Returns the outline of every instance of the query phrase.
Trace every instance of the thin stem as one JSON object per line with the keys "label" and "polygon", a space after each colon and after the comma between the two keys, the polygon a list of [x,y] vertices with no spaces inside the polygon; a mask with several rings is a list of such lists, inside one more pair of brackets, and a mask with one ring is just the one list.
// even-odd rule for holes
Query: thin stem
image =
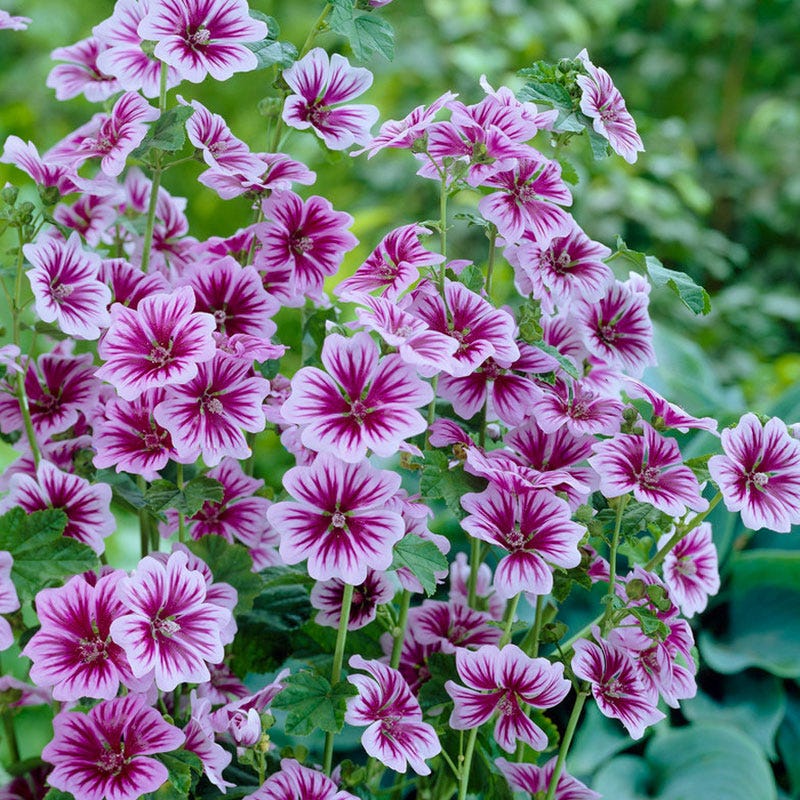
{"label": "thin stem", "polygon": [[487,269],[485,289],[487,297],[491,298],[493,273],[495,264],[496,246],[496,240],[498,232],[496,228],[493,225],[489,234],[489,249],[487,261]]}
{"label": "thin stem", "polygon": [[587,691],[580,691],[577,695],[576,700],[563,737],[555,766],[553,771],[545,800],[553,800],[568,751],[570,747],[587,695]]}
{"label": "thin stem", "polygon": [[521,591],[509,602],[506,608],[504,616],[504,625],[503,634],[500,640],[499,645],[501,648],[511,640],[511,629],[512,629],[516,612],[521,596]]}
{"label": "thin stem", "polygon": [[406,630],[411,598],[411,592],[408,590],[404,590],[401,598],[400,611],[396,632],[394,637],[392,651],[390,661],[390,667],[397,669],[399,664]]}
{"label": "thin stem", "polygon": [[441,252],[445,259],[440,266],[439,279],[439,288],[442,295],[444,297],[447,248],[447,175],[444,171],[441,173],[440,194],[440,242]]}
{"label": "thin stem", "polygon": [[[183,512],[178,511],[178,539],[181,544],[185,543],[185,517]],[[182,492],[184,488],[183,463],[176,463],[176,484],[178,489]]]}
{"label": "thin stem", "polygon": [[324,27],[326,20],[332,9],[332,3],[327,2],[325,6],[310,31],[302,47],[298,56],[298,60],[309,52],[316,38]]}
{"label": "thin stem", "polygon": [[461,767],[461,772],[458,797],[458,800],[465,800],[467,795],[471,765],[478,733],[479,726],[475,726],[470,732],[464,757]]}
{"label": "thin stem", "polygon": [[615,588],[617,572],[616,568],[617,554],[620,536],[621,526],[624,510],[630,497],[629,495],[624,495],[618,499],[618,503],[616,511],[615,524],[609,558],[609,582],[608,591],[606,597],[606,607],[603,616],[602,626],[605,633],[611,617],[612,609],[612,604],[615,597]]}
{"label": "thin stem", "polygon": [[701,524],[713,510],[722,498],[721,492],[718,492],[709,503],[709,507],[703,512],[697,514],[683,525],[676,527],[676,531],[668,541],[653,557],[644,567],[646,571],[651,571],[660,565],[666,556],[681,539],[692,530]]}
{"label": "thin stem", "polygon": [[480,565],[481,557],[481,541],[473,537],[471,539],[470,566],[470,572],[467,585],[468,593],[468,605],[471,609],[475,607],[476,599],[478,570]]}
{"label": "thin stem", "polygon": [[[343,661],[345,644],[354,589],[353,584],[345,584],[343,593],[341,615],[339,623],[330,680],[332,687],[340,682]],[[334,734],[327,731],[325,739],[323,766],[326,775],[330,775],[332,767]]]}
{"label": "thin stem", "polygon": [[[151,255],[153,236],[158,198],[163,168],[162,163],[162,151],[156,150],[154,154],[154,164],[152,176],[151,194],[149,201],[141,261],[141,271],[147,272]],[[166,63],[162,62],[160,76],[159,111],[162,116],[166,110],[167,78],[168,67]]]}
{"label": "thin stem", "polygon": [[538,657],[539,640],[542,624],[544,605],[544,595],[538,595],[536,601],[534,622],[531,631],[531,635],[532,639],[528,653],[533,658]]}

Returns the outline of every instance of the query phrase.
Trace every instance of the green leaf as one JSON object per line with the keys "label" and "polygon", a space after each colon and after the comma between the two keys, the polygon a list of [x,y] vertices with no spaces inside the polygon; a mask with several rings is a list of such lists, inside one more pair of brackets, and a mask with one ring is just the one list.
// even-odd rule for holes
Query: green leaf
{"label": "green leaf", "polygon": [[145,492],[144,499],[148,506],[155,511],[161,511],[167,508],[173,508],[189,517],[196,514],[207,500],[213,502],[221,502],[223,497],[223,486],[218,480],[205,476],[198,476],[185,484],[182,491],[173,482],[161,479],[155,480]]}
{"label": "green leaf", "polygon": [[215,535],[207,535],[198,540],[190,541],[187,545],[190,550],[211,568],[215,581],[227,583],[237,589],[238,601],[234,613],[238,615],[249,611],[253,605],[254,598],[259,595],[263,586],[263,580],[260,575],[252,572],[253,562],[248,550],[242,545],[229,543],[223,537]]}
{"label": "green leaf", "polygon": [[787,708],[786,695],[781,681],[775,677],[755,670],[750,671],[715,682],[715,690],[721,690],[721,700],[716,700],[699,690],[695,697],[681,702],[681,712],[692,722],[722,724],[736,728],[752,738],[770,760],[776,760],[775,737]]}
{"label": "green leaf", "polygon": [[556,347],[542,341],[537,341],[536,345],[538,349],[557,360],[562,370],[575,379],[579,379],[581,377],[574,363],[568,358],[563,355]]}
{"label": "green leaf", "polygon": [[196,784],[203,771],[203,765],[200,759],[194,753],[184,750],[177,750],[165,753],[158,753],[153,756],[167,768],[168,774],[167,781],[157,790],[145,796],[154,800],[179,800],[187,797]]}
{"label": "green leaf", "polygon": [[335,687],[325,678],[310,671],[301,671],[282,680],[284,688],[272,702],[272,708],[289,711],[285,727],[286,734],[307,735],[317,729],[333,733],[337,733],[343,729],[346,706],[346,698],[357,695],[357,689],[347,681],[340,681]]}
{"label": "green leaf", "polygon": [[102,482],[110,485],[114,499],[137,510],[147,505],[143,494],[131,476],[123,471],[119,473],[109,467],[95,471],[94,482]]}
{"label": "green leaf", "polygon": [[484,285],[484,279],[483,270],[478,266],[473,264],[466,266],[458,277],[459,282],[463,284],[471,291],[478,294]]}
{"label": "green leaf", "polygon": [[[574,107],[571,95],[562,84],[538,81],[528,81],[517,94],[518,99],[522,101],[531,101],[539,103],[544,103],[558,109],[572,111]],[[520,71],[521,75],[525,71]]]}
{"label": "green leaf", "polygon": [[540,323],[541,317],[541,307],[539,302],[533,298],[527,298],[521,306],[517,315],[520,336],[526,343],[539,345],[542,341],[543,329]]}
{"label": "green leaf", "polygon": [[337,318],[336,307],[319,309],[312,312],[307,318],[305,324],[303,334],[310,336],[315,345],[317,353],[321,352],[327,332],[327,322],[336,322]]}
{"label": "green leaf", "polygon": [[443,499],[451,512],[460,520],[466,517],[466,513],[460,503],[461,496],[469,492],[479,492],[486,488],[486,480],[467,473],[460,466],[449,470],[448,458],[446,454],[438,451],[425,451],[425,460],[420,481],[420,491],[425,499]]}
{"label": "green leaf", "polygon": [[715,670],[724,674],[731,674],[754,666],[783,678],[800,678],[800,615],[797,611],[800,607],[800,551],[755,550],[741,553],[732,559],[730,587],[729,622],[727,632],[721,638],[714,638],[708,631],[700,634],[700,650],[707,663]]}
{"label": "green leaf", "polygon": [[141,157],[146,154],[149,149],[155,149],[170,152],[176,152],[182,148],[186,139],[185,124],[188,119],[194,112],[194,107],[179,105],[168,110],[155,121],[140,145],[133,153],[134,157]]}
{"label": "green leaf", "polygon": [[451,653],[433,652],[426,657],[425,664],[431,676],[429,680],[425,681],[419,689],[418,699],[423,712],[428,712],[432,707],[445,705],[453,700],[445,688],[445,684],[449,679],[459,683],[459,678],[455,664],[455,655]]}
{"label": "green leaf", "polygon": [[610,147],[608,141],[600,135],[591,127],[587,125],[586,130],[588,134],[591,150],[594,160],[603,160],[609,157],[611,153]]}
{"label": "green leaf", "polygon": [[354,56],[361,61],[367,60],[374,51],[390,61],[394,58],[394,29],[385,19],[369,14],[358,14],[353,7],[352,0],[332,0],[332,9],[329,19],[330,29],[344,36],[349,40]]}
{"label": "green leaf", "polygon": [[558,162],[561,167],[561,176],[563,180],[572,185],[577,185],[579,182],[579,176],[573,164],[569,161],[559,157]]}
{"label": "green leaf", "polygon": [[800,700],[789,696],[785,716],[778,733],[777,741],[778,749],[782,757],[788,776],[794,799],[800,797]]}
{"label": "green leaf", "polygon": [[276,65],[282,69],[287,68],[297,60],[298,54],[297,48],[291,43],[277,41],[273,38],[268,38],[260,42],[252,43],[245,43],[245,46],[255,54],[257,61],[257,65],[254,71],[264,69]]}
{"label": "green leaf", "polygon": [[13,558],[11,576],[22,604],[31,599],[43,588],[58,585],[67,577],[96,568],[98,564],[97,556],[90,547],[74,539],[62,535],[67,523],[67,515],[61,509],[47,509],[28,514],[16,506],[0,518],[0,550],[8,550]]}
{"label": "green leaf", "polygon": [[413,534],[407,534],[394,545],[392,568],[397,569],[404,567],[410,570],[419,581],[427,595],[431,596],[436,591],[436,572],[446,571],[448,567],[447,559],[440,551],[433,542],[424,540],[420,536]]}
{"label": "green leaf", "polygon": [[705,289],[696,284],[689,276],[684,273],[666,268],[657,258],[629,249],[621,238],[617,237],[617,250],[605,261],[609,263],[621,259],[641,273],[647,273],[654,286],[658,287],[666,285],[675,293],[689,310],[696,314],[708,314],[711,308],[709,296]]}
{"label": "green leaf", "polygon": [[74,796],[70,793],[54,788],[50,788],[46,795],[44,796],[44,800],[75,800]]}
{"label": "green leaf", "polygon": [[189,516],[196,514],[202,507],[206,501],[218,503],[222,501],[224,492],[223,485],[218,480],[205,476],[198,476],[186,483],[183,492],[183,502],[182,507],[178,507],[178,511],[182,511]]}

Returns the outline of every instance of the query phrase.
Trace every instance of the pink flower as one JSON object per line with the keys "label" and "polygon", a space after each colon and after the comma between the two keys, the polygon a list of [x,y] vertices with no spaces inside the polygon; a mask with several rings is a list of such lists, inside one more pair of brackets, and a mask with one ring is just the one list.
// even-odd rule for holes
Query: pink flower
{"label": "pink flower", "polygon": [[268,273],[288,269],[291,291],[317,300],[321,298],[323,283],[326,277],[335,274],[347,252],[357,245],[357,239],[346,228],[352,224],[354,218],[343,212],[336,212],[328,200],[315,195],[305,201],[291,191],[276,191],[261,204],[267,222],[256,226],[256,234],[262,245],[254,264],[260,271]]}
{"label": "pink flower", "polygon": [[656,356],[652,345],[653,327],[648,312],[648,296],[646,291],[641,291],[629,281],[624,283],[615,281],[603,297],[593,302],[580,301],[575,310],[577,325],[591,354],[608,364],[628,371],[637,376],[641,374],[645,367],[656,364]]}
{"label": "pink flower", "polygon": [[514,752],[518,738],[540,752],[545,750],[549,741],[545,732],[529,718],[523,709],[522,703],[538,708],[550,708],[561,702],[569,692],[570,682],[563,677],[563,664],[552,664],[544,658],[530,658],[514,645],[508,644],[501,650],[495,646],[487,645],[474,652],[459,649],[456,653],[456,665],[460,679],[465,683],[466,688],[448,680],[444,687],[456,703],[448,724],[455,730],[464,730],[477,727],[487,722],[497,710],[499,714],[494,730],[494,739],[506,752]]}
{"label": "pink flower", "polygon": [[219,332],[228,335],[247,334],[268,339],[278,328],[271,318],[280,308],[279,303],[264,290],[260,277],[253,266],[242,267],[233,257],[227,256],[220,259],[210,260],[192,264],[185,274],[184,283],[192,287],[196,297],[196,310],[213,314]]}
{"label": "pink flower", "polygon": [[357,726],[369,726],[360,739],[367,753],[397,772],[405,773],[408,765],[419,775],[428,775],[431,771],[425,760],[441,753],[441,745],[432,726],[422,721],[422,713],[419,704],[400,672],[376,660],[367,661],[358,655],[353,655],[348,662],[351,667],[369,672],[372,677],[360,675],[351,675],[346,679],[358,688],[359,695],[348,699],[345,723]]}
{"label": "pink flower", "polygon": [[314,367],[304,367],[292,378],[292,393],[280,410],[287,421],[302,425],[302,441],[305,446],[320,452],[330,452],[350,463],[363,459],[369,448],[382,457],[394,454],[402,441],[425,430],[427,422],[416,409],[430,402],[434,393],[398,355],[389,355],[380,360],[378,348],[367,333],[359,333],[349,340],[337,333],[326,337],[320,357],[327,372]]}
{"label": "pink flower", "polygon": [[[495,764],[507,780],[512,791],[521,792],[535,796],[540,793],[545,793],[551,783],[557,758],[553,757],[542,766],[525,763],[514,763],[502,758],[495,759]],[[601,795],[591,790],[582,783],[562,770],[560,774],[553,800],[600,800]]]}
{"label": "pink flower", "polygon": [[419,269],[440,264],[446,259],[444,255],[426,250],[419,242],[419,236],[431,233],[427,228],[414,224],[395,229],[385,236],[378,246],[352,276],[339,283],[333,292],[344,300],[359,300],[359,295],[369,293],[377,289],[381,289],[381,295],[388,300],[394,300],[414,283],[419,277]]}
{"label": "pink flower", "polygon": [[608,74],[604,69],[597,67],[589,61],[587,52],[584,48],[577,57],[583,64],[589,76],[579,75],[576,81],[582,92],[580,104],[581,109],[593,122],[593,128],[599,135],[608,140],[613,150],[631,164],[637,160],[637,153],[645,150],[633,119],[627,110],[624,100]]}
{"label": "pink flower", "polygon": [[305,56],[283,72],[284,79],[294,93],[286,98],[282,118],[290,126],[301,130],[312,128],[331,150],[345,150],[355,142],[365,145],[371,141],[370,129],[379,117],[378,109],[370,105],[342,105],[364,93],[372,85],[372,74],[365,68],[351,67],[347,59],[339,54],[329,55],[321,48],[314,48]]}
{"label": "pink flower", "polygon": [[[248,193],[260,196],[276,191],[291,191],[293,182],[311,186],[316,181],[316,174],[308,169],[305,165],[282,154],[256,153],[255,157],[260,163],[260,169],[256,175],[249,171],[245,172],[239,168],[235,169],[231,166],[213,165],[198,177],[198,181],[217,192],[222,199],[229,199]],[[213,158],[220,163],[224,160],[217,153]],[[203,154],[207,162],[211,156],[208,150]]]}
{"label": "pink flower", "polygon": [[256,792],[246,796],[243,800],[297,800],[301,798],[305,800],[357,800],[356,796],[344,791],[338,791],[335,782],[322,773],[308,767],[303,766],[293,759],[281,759],[281,771],[272,774],[267,780]]}
{"label": "pink flower", "polygon": [[143,794],[157,790],[168,778],[167,768],[159,761],[147,756],[174,750],[183,744],[185,736],[179,729],[165,721],[159,712],[145,705],[144,696],[131,694],[126,696],[102,701],[86,714],[69,711],[61,711],[54,719],[54,739],[43,749],[42,758],[55,766],[47,778],[50,784],[60,790],[72,793],[83,800],[134,800]]}
{"label": "pink flower", "polygon": [[[147,97],[159,97],[161,62],[142,47],[143,42],[138,33],[138,25],[150,10],[150,0],[116,0],[113,15],[93,28],[93,34],[103,47],[96,58],[97,68],[107,75],[116,77],[123,90],[140,91]],[[180,83],[181,78],[177,69],[170,65],[167,70],[167,89],[171,89]]]}
{"label": "pink flower", "polygon": [[499,561],[495,571],[495,589],[500,597],[510,598],[523,591],[538,595],[546,595],[552,590],[553,580],[550,564],[568,568],[577,566],[581,559],[578,544],[586,530],[572,521],[568,504],[546,490],[529,491],[517,496],[490,485],[483,493],[464,495],[460,503],[470,514],[462,523],[462,527],[472,536],[504,548],[510,552]]}
{"label": "pink flower", "polygon": [[469,375],[490,356],[503,365],[510,365],[521,356],[514,337],[515,324],[513,318],[506,311],[496,308],[462,284],[445,279],[445,300],[443,301],[437,290],[427,283],[417,289],[411,311],[428,324],[431,329],[445,334],[457,340],[459,347],[453,357],[456,363],[450,373],[456,377],[463,377]]}
{"label": "pink flower", "polygon": [[154,52],[156,58],[176,68],[181,77],[193,83],[200,83],[209,74],[216,80],[225,81],[238,72],[251,71],[257,67],[257,57],[245,44],[264,40],[268,35],[267,24],[250,16],[246,0],[225,0],[224,4],[204,0],[151,0],[150,9],[139,24],[138,33],[142,39],[157,42]]}
{"label": "pink flower", "polygon": [[468,605],[455,601],[447,602],[432,600],[425,600],[422,605],[411,610],[409,628],[413,630],[415,639],[423,645],[431,645],[433,649],[452,654],[463,648],[496,645],[501,637],[501,631],[491,623],[492,618],[485,612],[472,609]]}
{"label": "pink flower", "polygon": [[519,160],[515,167],[506,169],[486,178],[485,185],[501,189],[485,197],[478,204],[479,212],[488,220],[496,225],[500,234],[507,243],[513,243],[522,239],[525,231],[530,231],[537,240],[548,238],[555,231],[562,231],[569,222],[569,215],[559,206],[569,206],[572,202],[571,193],[561,178],[561,168],[557,162],[538,157]]}
{"label": "pink flower", "polygon": [[178,551],[171,554],[165,564],[151,556],[142,559],[131,577],[120,579],[119,596],[127,612],[117,617],[110,626],[112,640],[125,650],[134,675],[138,678],[153,672],[156,684],[161,691],[172,691],[180,682],[201,683],[210,680],[208,664],[218,664],[224,656],[221,634],[231,621],[231,610],[207,599],[208,585],[202,573],[188,568],[188,558],[184,552]]}
{"label": "pink flower", "polygon": [[[496,593],[492,584],[492,575],[491,568],[485,563],[481,563],[478,568],[475,592],[478,608],[485,608],[493,619],[501,620],[507,603]],[[450,578],[449,598],[451,602],[467,606],[469,593],[468,584],[471,570],[466,553],[459,552],[451,563],[449,572]]]}
{"label": "pink flower", "polygon": [[155,406],[164,399],[164,389],[151,389],[132,401],[112,397],[105,405],[102,417],[95,421],[92,442],[96,452],[92,463],[99,468],[115,468],[117,472],[124,471],[141,476],[150,481],[159,477],[158,472],[166,466],[169,460],[180,461],[169,432],[155,421],[153,414]]}
{"label": "pink flower", "polygon": [[99,277],[111,288],[114,301],[135,309],[144,298],[156,293],[170,293],[170,288],[164,276],[159,272],[145,273],[122,258],[104,259],[101,263]]}
{"label": "pink flower", "polygon": [[47,78],[46,85],[56,90],[56,99],[61,100],[71,99],[82,93],[91,102],[102,102],[118,92],[121,86],[114,76],[103,73],[96,61],[104,47],[95,37],[89,37],[67,47],[56,48],[51,54],[52,59],[69,63],[58,65],[51,70]]}
{"label": "pink flower", "polygon": [[110,510],[111,496],[111,487],[105,483],[90,484],[85,478],[63,472],[49,462],[41,460],[34,478],[25,474],[16,474],[11,478],[9,495],[0,502],[0,514],[17,504],[29,513],[50,508],[61,509],[67,515],[67,523],[64,534],[86,544],[99,554],[104,551],[104,539],[116,530],[116,521]]}
{"label": "pink flower", "polygon": [[659,417],[665,427],[672,428],[684,433],[691,429],[699,429],[717,435],[718,422],[710,417],[697,418],[689,414],[678,406],[668,401],[651,388],[635,378],[625,377],[623,383],[623,387],[628,397],[644,399],[652,406],[654,416]]}
{"label": "pink flower", "polygon": [[712,456],[708,465],[711,476],[719,487],[728,511],[740,511],[742,522],[753,531],[764,527],[777,532],[789,532],[792,525],[800,524],[800,441],[790,435],[784,422],[778,418],[773,418],[763,425],[752,412],[741,417],[736,427],[723,430],[721,436],[724,455]]}
{"label": "pink flower", "polygon": [[216,323],[212,315],[194,311],[195,295],[191,287],[182,287],[169,294],[154,294],[142,300],[135,310],[117,303],[112,306],[110,327],[97,351],[106,363],[97,370],[96,375],[114,385],[120,396],[127,400],[133,400],[148,389],[187,383],[197,375],[199,363],[209,361],[215,354],[215,344],[212,335]]}
{"label": "pink flower", "polygon": [[126,92],[116,102],[109,115],[97,114],[86,124],[68,136],[48,152],[49,158],[78,167],[90,158],[101,158],[101,171],[106,175],[116,177],[123,171],[127,157],[143,140],[148,130],[146,123],[158,118],[160,112],[135,92]]}
{"label": "pink flower", "polygon": [[452,357],[459,348],[459,342],[454,338],[438,331],[431,330],[425,322],[404,310],[396,303],[382,297],[373,297],[362,295],[357,301],[366,305],[370,309],[357,308],[358,325],[377,332],[387,344],[398,349],[398,353],[404,362],[416,366],[419,372],[429,377],[443,370],[448,371],[457,368]]}
{"label": "pink flower", "polygon": [[[18,610],[20,605],[15,586],[11,578],[11,570],[13,563],[13,558],[8,551],[0,551],[0,614],[10,613]],[[0,615],[0,651],[7,650],[14,642],[14,635],[7,620]]]}
{"label": "pink flower", "polygon": [[82,575],[73,576],[63,587],[39,591],[36,598],[36,610],[41,626],[25,647],[23,654],[32,660],[31,678],[37,685],[51,687],[54,699],[61,701],[74,701],[84,697],[111,699],[116,696],[120,685],[141,691],[148,689],[149,682],[134,679],[124,652],[110,637],[111,622],[126,611],[117,595],[117,587],[124,572],[116,570],[104,575],[93,585]]}
{"label": "pink flower", "polygon": [[40,239],[38,243],[23,245],[23,252],[34,268],[27,272],[35,298],[35,307],[38,315],[44,322],[56,322],[63,332],[83,339],[94,340],[100,336],[100,328],[110,324],[107,308],[111,298],[110,290],[98,278],[100,259],[95,254],[82,251],[78,234],[73,232],[65,243],[55,236]]}
{"label": "pink flower", "polygon": [[54,210],[53,217],[64,226],[79,233],[90,247],[97,247],[105,233],[117,221],[117,211],[114,206],[114,197],[89,194],[81,196],[73,205],[61,203]]}
{"label": "pink flower", "polygon": [[170,387],[165,398],[154,410],[154,417],[157,423],[170,432],[173,443],[181,458],[194,459],[201,455],[208,466],[216,466],[224,457],[247,458],[251,452],[243,432],[258,433],[267,425],[261,404],[270,389],[268,381],[252,374],[252,366],[241,360],[217,351],[213,359],[198,365],[197,374],[184,384]]}
{"label": "pink flower", "polygon": [[[266,514],[270,504],[269,499],[254,494],[264,486],[264,481],[250,477],[244,473],[238,461],[232,458],[224,458],[220,464],[205,472],[206,476],[220,482],[223,488],[223,496],[220,502],[207,500],[196,514],[186,518],[186,526],[192,538],[199,539],[206,535],[220,535],[229,542],[241,541],[249,547],[259,544],[269,529]],[[167,510],[167,524],[160,529],[165,538],[178,531],[178,514],[173,510]]]}
{"label": "pink flower", "polygon": [[34,144],[30,140],[27,144],[17,136],[11,135],[5,140],[3,152],[0,163],[12,164],[27,174],[38,184],[45,187],[57,187],[62,196],[79,190],[76,182],[80,182],[73,167],[55,162],[49,159],[40,156]]}
{"label": "pink flower", "polygon": [[448,91],[427,107],[421,105],[415,108],[403,120],[388,120],[382,124],[378,133],[365,148],[350,153],[355,156],[368,152],[368,158],[372,158],[376,153],[385,148],[393,148],[410,149],[416,140],[423,138],[430,124],[438,112],[458,96]]}
{"label": "pink flower", "polygon": [[192,100],[190,105],[194,112],[186,122],[187,135],[192,144],[202,151],[204,160],[209,167],[216,167],[230,172],[243,174],[258,178],[265,172],[265,164],[259,156],[252,153],[247,145],[232,134],[223,117],[210,111],[197,100]]}
{"label": "pink flower", "polygon": [[[394,588],[391,582],[383,573],[370,569],[364,582],[355,586],[348,617],[348,630],[357,630],[367,625],[377,617],[377,606],[391,602],[394,596]],[[343,595],[345,584],[342,580],[335,578],[330,580],[316,583],[311,591],[310,600],[312,607],[318,610],[315,621],[318,625],[338,628],[341,617]]]}
{"label": "pink flower", "polygon": [[[711,523],[704,522],[687,534],[665,557],[663,565],[664,580],[668,588],[671,599],[680,607],[683,614],[688,617],[701,612],[707,607],[708,597],[716,594],[720,587],[717,552],[712,539]],[[670,537],[666,535],[658,541],[658,548],[663,547]]]}
{"label": "pink flower", "polygon": [[590,682],[593,695],[601,712],[607,717],[619,719],[634,739],[639,739],[644,733],[645,728],[663,719],[665,715],[656,708],[658,695],[650,690],[643,682],[635,662],[627,650],[615,646],[600,637],[599,629],[595,626],[592,634],[597,643],[581,638],[574,644],[574,654],[571,665],[576,677]]}
{"label": "pink flower", "polygon": [[[29,361],[25,377],[25,390],[34,431],[43,440],[50,436],[67,431],[78,422],[81,413],[88,413],[97,401],[101,384],[95,377],[91,354],[73,355],[61,355],[48,352],[40,357],[36,366]],[[24,429],[18,401],[10,384],[0,384],[0,429],[5,433]]]}
{"label": "pink flower", "polygon": [[198,756],[203,764],[204,772],[208,779],[213,784],[223,793],[235,785],[225,780],[222,775],[223,771],[232,762],[232,754],[215,742],[215,734],[210,719],[211,703],[208,697],[197,698],[197,691],[193,689],[190,694],[191,717],[184,730],[186,738],[184,748]]}
{"label": "pink flower", "polygon": [[25,30],[32,21],[31,18],[20,16],[13,16],[8,12],[0,9],[0,30],[5,29],[15,30],[16,31]]}
{"label": "pink flower", "polygon": [[531,404],[530,411],[541,429],[550,433],[554,432],[565,426],[574,435],[590,434],[601,434],[612,435],[621,428],[623,405],[618,399],[610,396],[604,396],[590,389],[585,381],[566,379],[557,379],[552,387],[543,385],[539,394]]}
{"label": "pink flower", "polygon": [[636,500],[649,504],[674,517],[685,515],[687,508],[700,512],[708,509],[708,501],[701,496],[697,479],[689,468],[683,465],[677,441],[661,436],[648,423],[643,423],[644,435],[620,434],[611,439],[597,443],[594,447],[594,454],[588,461],[600,478],[600,490],[607,498],[618,497],[632,491]]}
{"label": "pink flower", "polygon": [[366,580],[368,568],[382,571],[388,569],[392,561],[392,546],[404,535],[405,527],[401,515],[385,508],[399,488],[401,478],[397,474],[372,468],[367,461],[352,464],[343,462],[328,453],[319,455],[311,466],[291,468],[284,476],[283,483],[288,493],[298,501],[276,502],[267,512],[268,521],[281,535],[280,554],[286,564],[295,564],[308,558],[308,575],[317,580],[324,581],[336,578],[354,585],[360,585]]}

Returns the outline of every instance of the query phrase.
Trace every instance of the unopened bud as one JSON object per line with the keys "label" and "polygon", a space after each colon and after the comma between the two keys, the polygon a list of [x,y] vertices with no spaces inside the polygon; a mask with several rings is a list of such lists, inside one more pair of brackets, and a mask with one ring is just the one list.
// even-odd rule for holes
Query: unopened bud
{"label": "unopened bud", "polygon": [[43,204],[47,207],[55,205],[61,198],[61,194],[58,188],[54,186],[49,186],[45,187],[40,185],[38,188],[39,196]]}
{"label": "unopened bud", "polygon": [[626,583],[626,594],[629,600],[638,600],[644,598],[646,589],[644,581],[640,579],[632,579]]}
{"label": "unopened bud", "polygon": [[0,198],[5,205],[14,206],[17,200],[19,192],[18,188],[8,183],[0,192]]}

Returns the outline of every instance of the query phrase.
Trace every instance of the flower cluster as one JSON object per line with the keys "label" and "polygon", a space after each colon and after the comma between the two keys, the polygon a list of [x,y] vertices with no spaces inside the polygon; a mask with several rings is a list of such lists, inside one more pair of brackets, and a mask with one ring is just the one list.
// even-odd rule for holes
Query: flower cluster
{"label": "flower cluster", "polygon": [[[414,773],[431,799],[476,793],[475,774],[494,765],[513,790],[559,800],[599,796],[564,770],[574,726],[559,740],[552,721],[574,689],[576,716],[588,696],[635,739],[697,691],[692,618],[721,587],[709,512],[720,500],[750,528],[787,532],[800,522],[800,439],[782,420],[747,413],[731,428],[688,413],[649,386],[656,361],[648,274],[619,272],[613,250],[590,237],[570,212],[574,197],[555,152],[583,129],[633,165],[644,146],[611,76],[582,53],[557,72],[568,109],[541,107],[481,78],[476,103],[450,93],[378,128],[378,108],[354,102],[372,86],[372,72],[313,44],[328,24],[336,32],[373,30],[353,50],[380,49],[382,24],[375,11],[390,0],[328,4],[300,52],[279,37],[278,25],[240,0],[119,0],[86,40],[56,49],[48,84],[62,101],[81,95],[105,108],[44,152],[12,134],[0,157],[38,184],[42,207],[29,212],[9,185],[0,198],[19,235],[11,303],[13,341],[0,347],[0,431],[19,456],[0,477],[2,514],[0,650],[18,643],[33,685],[3,675],[3,714],[29,704],[52,705],[54,736],[42,753],[46,771],[28,776],[81,800],[130,800],[162,789],[188,799],[228,791],[257,800],[378,798],[385,770]],[[361,251],[352,216],[309,189],[317,174],[281,148],[289,128],[315,136],[324,148],[377,159],[386,148],[403,150],[441,210],[439,220],[396,219]],[[274,66],[276,102],[265,104],[271,151],[255,151],[185,85]],[[249,225],[201,241],[191,235],[186,200],[168,192],[169,167],[185,160],[203,164],[196,181],[224,201],[246,196],[254,214]],[[600,583],[605,603],[574,637],[566,640],[557,618],[570,589]],[[459,192],[475,200],[473,219],[489,240],[486,254],[464,246],[446,200]],[[335,737],[345,725],[360,728],[363,765],[336,761]],[[142,558],[130,571],[111,565],[136,514]],[[279,718],[289,737],[325,734],[279,753],[270,731]],[[683,454],[698,441],[720,442],[722,453],[688,463]],[[0,28],[23,29],[28,21],[0,11]],[[470,554],[450,551],[467,536]]]}

